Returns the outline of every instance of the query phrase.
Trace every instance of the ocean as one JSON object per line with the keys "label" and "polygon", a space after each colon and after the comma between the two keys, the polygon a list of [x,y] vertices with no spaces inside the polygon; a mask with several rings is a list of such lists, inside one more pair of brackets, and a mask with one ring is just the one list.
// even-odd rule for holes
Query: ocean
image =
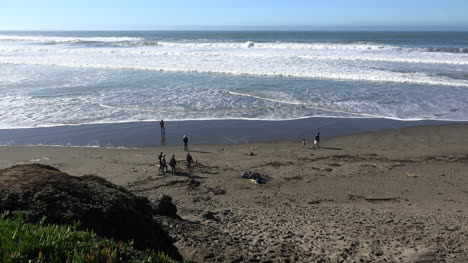
{"label": "ocean", "polygon": [[318,117],[337,118],[381,118],[406,121],[423,120],[454,121],[468,121],[468,32],[206,32],[153,32],[147,31],[123,32],[0,32],[0,129],[47,127],[69,125],[152,121],[211,120],[265,120],[272,121],[301,119]]}

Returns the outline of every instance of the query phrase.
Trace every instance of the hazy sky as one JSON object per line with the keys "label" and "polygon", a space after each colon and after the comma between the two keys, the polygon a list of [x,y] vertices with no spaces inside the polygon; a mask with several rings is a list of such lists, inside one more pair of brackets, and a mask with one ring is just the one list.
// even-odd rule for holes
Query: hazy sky
{"label": "hazy sky", "polygon": [[360,27],[395,28],[416,28],[437,26],[443,29],[468,29],[468,0],[164,0],[0,0],[0,30],[147,30],[170,29],[310,29]]}

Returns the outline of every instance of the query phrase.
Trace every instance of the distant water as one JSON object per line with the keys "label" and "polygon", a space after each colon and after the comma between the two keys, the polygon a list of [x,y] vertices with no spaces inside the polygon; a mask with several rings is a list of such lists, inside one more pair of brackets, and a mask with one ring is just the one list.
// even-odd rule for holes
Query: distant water
{"label": "distant water", "polygon": [[256,120],[284,120],[314,117],[371,118],[385,118],[401,120],[468,120],[468,32],[214,32],[0,32],[0,128],[40,127],[92,123],[106,123],[159,120],[251,119]]}

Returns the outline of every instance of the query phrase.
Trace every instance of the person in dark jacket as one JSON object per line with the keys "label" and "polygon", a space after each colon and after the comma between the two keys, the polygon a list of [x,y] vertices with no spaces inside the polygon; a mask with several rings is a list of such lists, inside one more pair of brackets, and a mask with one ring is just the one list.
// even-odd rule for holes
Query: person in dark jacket
{"label": "person in dark jacket", "polygon": [[171,168],[171,174],[174,175],[175,175],[176,167],[176,162],[175,155],[173,155],[170,160],[169,164]]}
{"label": "person in dark jacket", "polygon": [[164,175],[167,171],[167,167],[166,156],[164,153],[163,155],[160,162],[160,168]]}
{"label": "person in dark jacket", "polygon": [[184,147],[184,151],[188,151],[188,138],[185,134],[183,137]]}
{"label": "person in dark jacket", "polygon": [[314,149],[316,145],[318,149],[319,148],[321,147],[319,145],[320,141],[320,132],[318,132],[315,137],[314,142],[314,144],[312,148]]}
{"label": "person in dark jacket", "polygon": [[165,125],[163,119],[161,119],[160,124],[161,131],[161,135],[165,134]]}
{"label": "person in dark jacket", "polygon": [[161,171],[162,167],[161,164],[162,162],[161,161],[163,156],[163,152],[160,152],[159,157],[158,155],[158,160],[160,167],[159,166],[159,171],[162,172],[162,169]]}
{"label": "person in dark jacket", "polygon": [[191,171],[193,160],[192,155],[191,157],[190,153],[187,153],[186,159],[187,165],[187,169],[190,173]]}

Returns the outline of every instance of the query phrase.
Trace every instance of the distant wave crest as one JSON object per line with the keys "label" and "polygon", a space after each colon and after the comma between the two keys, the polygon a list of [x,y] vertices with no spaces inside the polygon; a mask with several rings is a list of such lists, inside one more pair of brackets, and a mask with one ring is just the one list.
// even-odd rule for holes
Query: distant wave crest
{"label": "distant wave crest", "polygon": [[142,40],[142,38],[134,37],[68,37],[46,36],[32,36],[4,35],[0,35],[0,41],[20,41],[27,42],[60,43],[77,43],[84,42],[82,43],[91,42],[114,42],[135,41]]}

